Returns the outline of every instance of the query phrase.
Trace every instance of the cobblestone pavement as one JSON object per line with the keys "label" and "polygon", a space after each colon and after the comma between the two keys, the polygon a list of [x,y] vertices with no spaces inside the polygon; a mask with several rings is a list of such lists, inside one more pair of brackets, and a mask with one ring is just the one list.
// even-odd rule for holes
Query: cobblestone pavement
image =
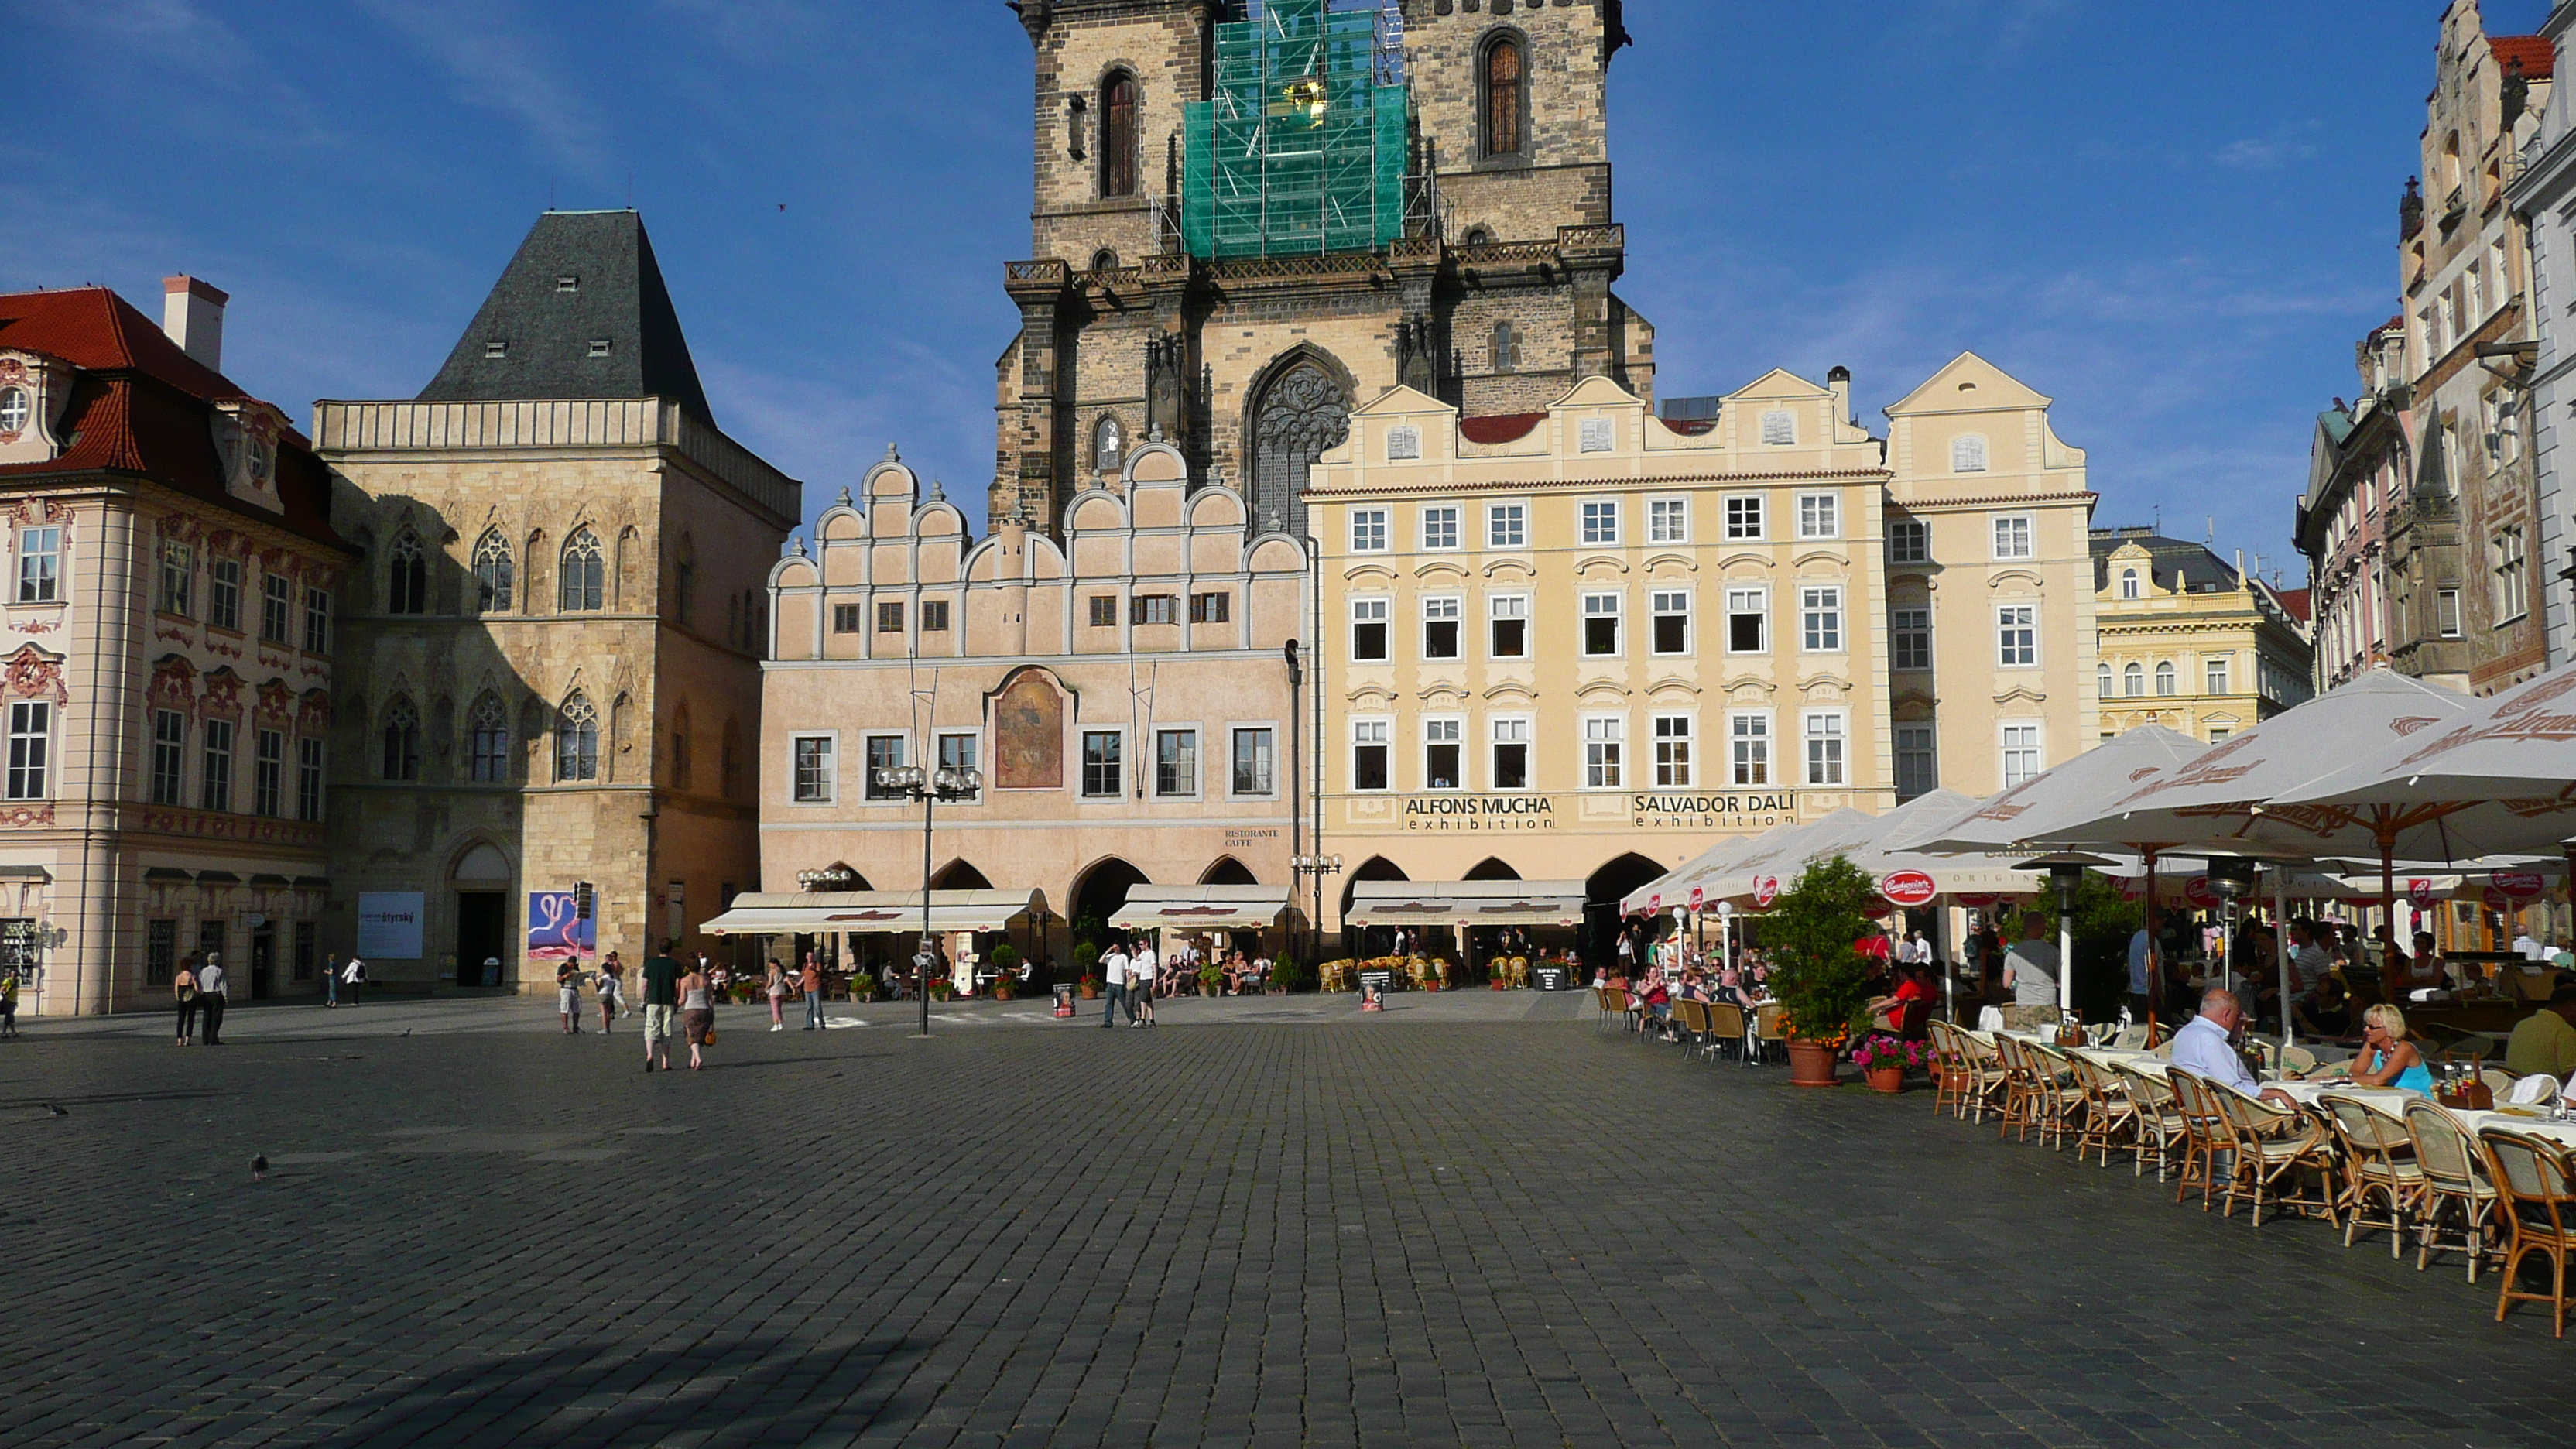
{"label": "cobblestone pavement", "polygon": [[2132,1178],[1931,1116],[1927,1096],[1793,1092],[1778,1073],[1707,1064],[1590,1025],[1579,998],[1462,993],[1359,1019],[1348,998],[1177,1003],[1152,1032],[1056,1023],[1017,1005],[947,1008],[933,1041],[909,1037],[902,1006],[838,1011],[870,1026],[772,1034],[755,1009],[728,1009],[710,1073],[642,1076],[638,1035],[559,1037],[545,1002],[423,1002],[235,1011],[225,1049],[172,1049],[156,1023],[45,1023],[0,1049],[7,1309],[0,1321],[0,1444],[442,1445],[1059,1444],[2566,1445],[2576,1422],[2576,1350],[2528,1308],[2495,1326],[2491,1292],[2300,1223],[2219,1222]]}

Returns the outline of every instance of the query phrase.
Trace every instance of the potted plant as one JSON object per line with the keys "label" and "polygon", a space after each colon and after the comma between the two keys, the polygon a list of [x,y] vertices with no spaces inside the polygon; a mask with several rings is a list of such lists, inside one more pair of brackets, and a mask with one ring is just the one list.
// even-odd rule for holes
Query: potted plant
{"label": "potted plant", "polygon": [[1273,962],[1266,979],[1265,993],[1271,995],[1284,995],[1293,990],[1312,989],[1312,979],[1301,964],[1293,958],[1283,957]]}
{"label": "potted plant", "polygon": [[1096,969],[1099,953],[1098,947],[1090,941],[1081,941],[1074,946],[1071,953],[1071,964],[1078,983],[1077,990],[1082,999],[1096,999],[1105,986]]}
{"label": "potted plant", "polygon": [[1774,965],[1771,982],[1782,1007],[1781,1029],[1787,1036],[1794,1086],[1835,1086],[1836,1057],[1867,1009],[1867,965],[1855,946],[1872,928],[1870,908],[1877,896],[1874,881],[1838,854],[1811,864],[1777,900],[1763,925]]}
{"label": "potted plant", "polygon": [[846,988],[847,998],[855,1002],[874,1001],[877,985],[873,976],[865,972],[856,972],[848,978]]}
{"label": "potted plant", "polygon": [[1873,1090],[1891,1094],[1902,1093],[1907,1071],[1924,1063],[1923,1045],[1885,1032],[1873,1031],[1860,1038],[1851,1049],[1851,1061],[1862,1070]]}
{"label": "potted plant", "polygon": [[1080,998],[1086,1000],[1097,999],[1104,988],[1105,983],[1099,976],[1086,974],[1078,979],[1077,991]]}
{"label": "potted plant", "polygon": [[1224,971],[1221,965],[1211,961],[1201,966],[1197,974],[1202,994],[1213,998],[1221,994],[1224,978]]}

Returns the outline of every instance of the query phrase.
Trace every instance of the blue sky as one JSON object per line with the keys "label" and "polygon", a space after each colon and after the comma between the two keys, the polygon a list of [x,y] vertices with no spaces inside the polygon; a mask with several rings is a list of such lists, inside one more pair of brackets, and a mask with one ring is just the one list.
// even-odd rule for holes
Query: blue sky
{"label": "blue sky", "polygon": [[[21,138],[0,178],[0,289],[106,282],[157,315],[160,276],[186,269],[231,291],[226,370],[304,419],[316,397],[409,396],[429,379],[539,209],[634,204],[644,212],[721,424],[807,483],[814,511],[894,442],[978,506],[992,469],[992,363],[1014,330],[999,265],[1027,251],[1030,47],[1000,0],[626,0],[368,0],[217,5],[206,0],[0,0],[21,45]],[[1629,0],[1635,45],[1614,64],[1612,137],[1631,255],[1622,295],[1657,323],[1664,394],[1724,392],[1778,364],[1812,377],[1848,364],[1867,421],[1963,347],[1978,350],[2055,398],[2058,432],[2089,451],[2100,524],[2144,522],[2254,553],[2298,583],[2287,531],[2316,411],[2355,388],[2352,343],[2395,310],[2394,211],[2423,123],[2439,0],[2165,0],[1856,0],[1796,6]],[[2491,32],[2529,32],[2546,0],[2488,0]]]}

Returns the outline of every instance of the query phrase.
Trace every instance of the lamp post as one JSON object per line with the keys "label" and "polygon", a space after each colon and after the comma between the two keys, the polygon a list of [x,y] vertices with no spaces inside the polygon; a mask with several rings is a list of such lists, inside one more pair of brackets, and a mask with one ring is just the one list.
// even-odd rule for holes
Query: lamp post
{"label": "lamp post", "polygon": [[922,933],[914,960],[920,1011],[920,1037],[930,1036],[930,1016],[927,973],[935,958],[932,918],[933,819],[937,802],[953,803],[977,796],[984,785],[978,769],[943,766],[932,772],[917,766],[896,766],[879,769],[874,776],[878,788],[918,800],[924,804],[924,864],[922,876]]}
{"label": "lamp post", "polygon": [[1292,858],[1292,870],[1301,879],[1312,878],[1313,913],[1310,917],[1310,928],[1317,943],[1316,950],[1320,954],[1322,889],[1324,877],[1341,873],[1344,864],[1338,855],[1313,855],[1299,854]]}

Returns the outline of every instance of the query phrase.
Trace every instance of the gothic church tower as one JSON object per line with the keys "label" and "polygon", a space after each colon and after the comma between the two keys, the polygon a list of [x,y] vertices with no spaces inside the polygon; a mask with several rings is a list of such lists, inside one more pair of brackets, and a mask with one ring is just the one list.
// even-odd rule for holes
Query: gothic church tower
{"label": "gothic church tower", "polygon": [[1402,383],[1457,405],[1471,418],[1536,413],[1584,378],[1605,375],[1652,398],[1652,329],[1611,291],[1624,266],[1624,235],[1613,214],[1606,101],[1608,61],[1627,42],[1619,0],[1020,0],[1016,7],[1035,48],[1032,256],[1006,265],[1006,282],[1024,324],[997,367],[997,468],[989,513],[1056,533],[1066,504],[1084,488],[1121,486],[1125,453],[1153,435],[1180,445],[1198,479],[1242,489],[1257,523],[1302,530],[1301,493],[1312,459],[1345,438],[1349,411]]}

